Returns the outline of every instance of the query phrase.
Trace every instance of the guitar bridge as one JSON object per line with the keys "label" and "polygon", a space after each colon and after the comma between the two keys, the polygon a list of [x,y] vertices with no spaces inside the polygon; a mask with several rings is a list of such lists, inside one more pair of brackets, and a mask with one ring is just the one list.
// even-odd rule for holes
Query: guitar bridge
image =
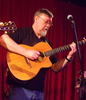
{"label": "guitar bridge", "polygon": [[25,57],[26,64],[27,63],[30,67],[31,69],[32,67],[27,57]]}

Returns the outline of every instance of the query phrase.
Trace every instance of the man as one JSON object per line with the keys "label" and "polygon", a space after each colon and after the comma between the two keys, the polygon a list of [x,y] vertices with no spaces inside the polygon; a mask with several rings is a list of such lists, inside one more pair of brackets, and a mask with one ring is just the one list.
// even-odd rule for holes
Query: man
{"label": "man", "polygon": [[[33,61],[37,60],[40,54],[40,52],[35,50],[31,50],[24,48],[18,44],[24,44],[29,46],[33,46],[38,43],[41,42],[47,42],[50,46],[51,44],[45,37],[47,33],[47,32],[52,25],[53,15],[49,10],[45,9],[41,9],[37,11],[36,12],[34,15],[34,21],[31,27],[27,28],[22,28],[18,29],[13,33],[15,34],[10,33],[6,34],[3,34],[0,38],[0,45],[1,45],[8,50],[12,52],[23,56],[27,58],[28,58]],[[23,83],[18,82],[18,84],[8,73],[7,83],[8,83],[10,87],[9,89],[9,93],[8,100],[43,100],[43,95],[44,83],[46,71],[50,68],[42,68],[35,77],[28,81]],[[53,65],[49,67],[54,71],[57,72],[61,70],[66,67],[73,58],[75,54],[76,50],[76,46],[75,43],[72,43],[70,46],[71,50],[67,56],[67,57],[61,60],[62,61],[57,61],[56,56],[52,56],[50,57],[50,61],[51,61]]]}

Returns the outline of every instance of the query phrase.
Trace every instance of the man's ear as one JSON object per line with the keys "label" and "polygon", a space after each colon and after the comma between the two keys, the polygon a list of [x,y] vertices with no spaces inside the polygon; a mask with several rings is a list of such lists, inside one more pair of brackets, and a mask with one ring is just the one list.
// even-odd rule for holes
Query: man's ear
{"label": "man's ear", "polygon": [[38,17],[39,16],[35,16],[35,21],[37,21]]}

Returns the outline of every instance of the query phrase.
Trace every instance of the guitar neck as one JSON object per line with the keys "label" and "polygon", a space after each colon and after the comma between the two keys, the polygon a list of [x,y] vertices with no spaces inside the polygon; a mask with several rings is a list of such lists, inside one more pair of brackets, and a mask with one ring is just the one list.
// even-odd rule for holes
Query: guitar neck
{"label": "guitar neck", "polygon": [[[44,53],[46,57],[49,56],[53,55],[60,52],[70,49],[70,44],[64,46],[57,48],[56,48],[52,50],[44,52]],[[86,40],[86,39],[83,40],[78,42],[79,45],[85,44]]]}

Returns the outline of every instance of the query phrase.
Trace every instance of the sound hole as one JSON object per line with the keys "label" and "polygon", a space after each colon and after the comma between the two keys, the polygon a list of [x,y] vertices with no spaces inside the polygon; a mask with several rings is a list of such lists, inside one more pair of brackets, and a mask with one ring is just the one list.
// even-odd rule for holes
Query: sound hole
{"label": "sound hole", "polygon": [[44,56],[45,55],[41,52],[40,51],[40,56],[38,57],[38,61],[42,61]]}

